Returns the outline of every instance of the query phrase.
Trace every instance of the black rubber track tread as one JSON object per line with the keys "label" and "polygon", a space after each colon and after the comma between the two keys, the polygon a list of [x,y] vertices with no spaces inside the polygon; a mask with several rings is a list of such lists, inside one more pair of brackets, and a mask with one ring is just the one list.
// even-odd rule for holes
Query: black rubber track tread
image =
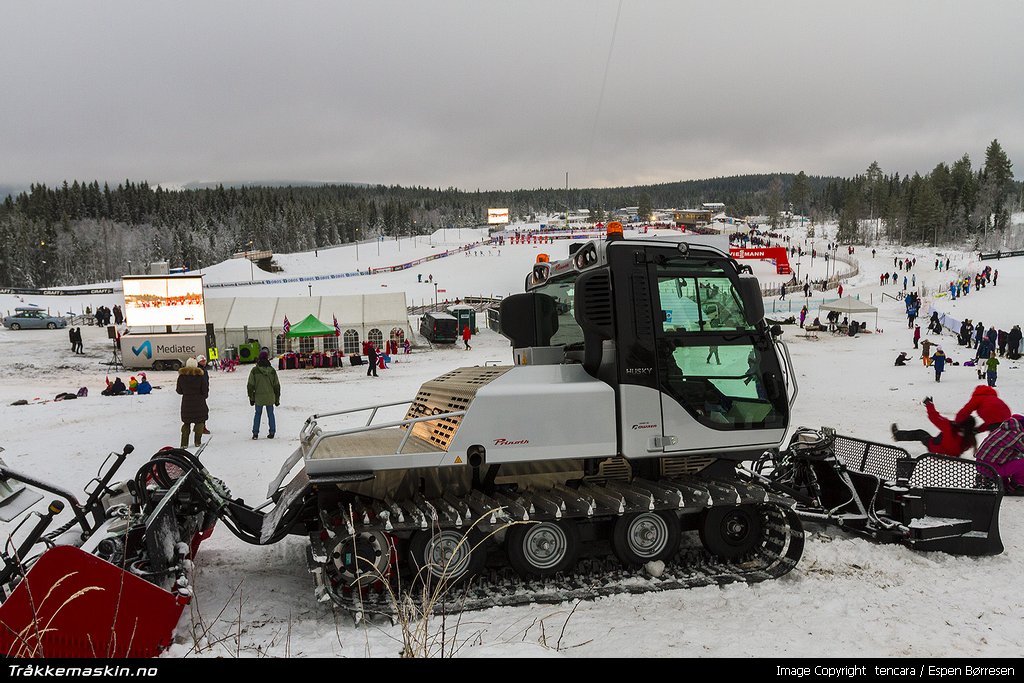
{"label": "black rubber track tread", "polygon": [[[800,519],[791,507],[769,502],[755,505],[762,517],[764,544],[749,555],[729,562],[718,559],[702,548],[686,548],[681,550],[666,564],[664,572],[657,578],[649,576],[643,568],[627,569],[614,557],[582,559],[571,574],[540,580],[523,580],[510,568],[486,570],[474,579],[451,590],[444,600],[439,600],[434,606],[434,613],[448,613],[486,609],[491,607],[533,604],[554,604],[579,599],[587,600],[620,594],[636,594],[742,582],[753,583],[782,577],[795,567],[803,551],[804,535]],[[359,592],[328,591],[331,601],[358,620],[380,616],[395,619],[393,591],[383,589]],[[424,602],[414,588],[411,595],[403,594],[402,599],[410,596],[416,605]]]}

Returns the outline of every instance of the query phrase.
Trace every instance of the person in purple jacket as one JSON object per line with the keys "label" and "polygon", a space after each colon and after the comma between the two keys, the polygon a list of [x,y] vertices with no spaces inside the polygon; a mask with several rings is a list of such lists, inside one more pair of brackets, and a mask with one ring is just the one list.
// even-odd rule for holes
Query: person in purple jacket
{"label": "person in purple jacket", "polygon": [[977,449],[976,460],[992,466],[1003,480],[1006,493],[1024,494],[1024,416],[1015,413],[991,432]]}

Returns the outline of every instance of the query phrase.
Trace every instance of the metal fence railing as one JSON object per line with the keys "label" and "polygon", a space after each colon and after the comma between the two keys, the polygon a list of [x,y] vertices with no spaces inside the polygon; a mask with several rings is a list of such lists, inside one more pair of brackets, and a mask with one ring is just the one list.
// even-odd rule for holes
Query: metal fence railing
{"label": "metal fence railing", "polygon": [[[846,255],[835,255],[834,261],[845,264],[848,268],[830,276],[826,279],[809,280],[812,289],[817,292],[823,292],[837,288],[840,282],[847,280],[859,274],[859,261]],[[787,295],[791,292],[802,296],[803,283],[794,275],[791,279],[783,283],[767,285],[761,287],[762,296],[766,298],[771,297],[777,297],[781,295],[781,285],[785,284],[787,288]]]}
{"label": "metal fence railing", "polygon": [[1011,251],[999,251],[992,253],[985,254],[980,252],[979,256],[980,260],[990,260],[1006,258],[1018,256],[1024,256],[1024,250],[1015,250]]}

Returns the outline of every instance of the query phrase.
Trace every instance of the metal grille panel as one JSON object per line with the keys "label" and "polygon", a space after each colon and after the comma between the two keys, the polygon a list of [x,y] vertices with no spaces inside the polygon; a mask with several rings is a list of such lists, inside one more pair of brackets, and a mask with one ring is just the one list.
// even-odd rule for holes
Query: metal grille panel
{"label": "metal grille panel", "polygon": [[927,454],[917,459],[910,481],[910,486],[916,488],[944,488],[986,491],[998,491],[1001,485],[1000,479],[989,465],[971,460],[955,459],[945,456]]}
{"label": "metal grille panel", "polygon": [[592,324],[602,326],[612,326],[614,320],[613,313],[613,306],[610,288],[610,275],[606,272],[595,272],[593,275],[583,280],[583,286],[586,291],[586,296],[582,299],[585,307],[585,314]]}
{"label": "metal grille panel", "polygon": [[597,475],[588,476],[586,480],[595,482],[612,480],[627,481],[632,480],[632,469],[628,461],[620,455],[612,458],[608,458],[602,461],[599,466]]}
{"label": "metal grille panel", "polygon": [[850,470],[874,475],[886,481],[895,481],[897,477],[897,459],[909,457],[909,453],[903,448],[866,441],[852,437],[835,435],[833,447],[838,459]]}
{"label": "metal grille panel", "polygon": [[[478,390],[509,371],[512,366],[488,366],[482,367],[459,368],[422,384],[404,419],[440,414],[468,409],[475,397]],[[413,435],[447,451],[451,442],[461,423],[461,416],[417,423],[412,426]]]}
{"label": "metal grille panel", "polygon": [[709,457],[679,456],[681,457],[663,458],[661,464],[662,476],[668,478],[672,478],[683,475],[688,475],[697,474],[717,459]]}

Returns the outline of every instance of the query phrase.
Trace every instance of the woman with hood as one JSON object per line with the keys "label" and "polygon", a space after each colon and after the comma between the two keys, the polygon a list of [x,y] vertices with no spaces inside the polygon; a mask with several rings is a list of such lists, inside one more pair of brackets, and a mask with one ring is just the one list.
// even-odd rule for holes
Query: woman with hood
{"label": "woman with hood", "polygon": [[269,354],[267,350],[261,350],[256,364],[250,372],[247,384],[247,389],[250,405],[255,407],[252,431],[252,439],[257,440],[261,421],[263,409],[266,408],[269,428],[268,438],[274,438],[276,431],[276,424],[274,408],[280,404],[281,387],[276,370],[271,365],[269,361]]}
{"label": "woman with hood", "polygon": [[194,432],[194,443],[196,447],[200,446],[205,424],[209,416],[209,411],[206,399],[209,394],[209,380],[198,366],[196,358],[188,358],[185,367],[179,368],[176,388],[176,392],[182,396],[180,414],[182,423],[181,432],[181,449],[187,448],[190,431]]}
{"label": "woman with hood", "polygon": [[954,421],[959,422],[975,412],[982,423],[977,432],[985,432],[995,428],[1005,420],[1009,419],[1012,413],[1008,406],[998,395],[994,387],[981,385],[976,387],[967,403],[956,414]]}

